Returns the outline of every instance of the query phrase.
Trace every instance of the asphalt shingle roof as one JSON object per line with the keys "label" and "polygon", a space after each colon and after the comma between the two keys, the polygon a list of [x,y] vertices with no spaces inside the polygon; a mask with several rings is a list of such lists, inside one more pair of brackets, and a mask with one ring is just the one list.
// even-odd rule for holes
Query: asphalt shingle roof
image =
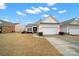
{"label": "asphalt shingle roof", "polygon": [[[52,22],[50,21],[51,23],[60,23],[55,19],[55,17],[51,16],[45,17],[44,19],[41,19],[34,23],[37,25],[37,24],[40,24],[40,23],[46,23],[46,22],[42,22],[48,18],[51,18],[57,22]],[[48,23],[48,22],[47,23]]]}
{"label": "asphalt shingle roof", "polygon": [[37,26],[35,24],[27,24],[26,27],[28,27]]}
{"label": "asphalt shingle roof", "polygon": [[[73,18],[71,19],[70,19],[60,23],[62,25],[67,25],[72,24],[76,23],[77,25],[79,23],[79,19],[77,18]],[[73,22],[73,23],[72,23],[72,22]]]}
{"label": "asphalt shingle roof", "polygon": [[1,20],[0,21],[0,25],[5,26],[11,26],[12,25],[13,26],[15,24],[7,21]]}

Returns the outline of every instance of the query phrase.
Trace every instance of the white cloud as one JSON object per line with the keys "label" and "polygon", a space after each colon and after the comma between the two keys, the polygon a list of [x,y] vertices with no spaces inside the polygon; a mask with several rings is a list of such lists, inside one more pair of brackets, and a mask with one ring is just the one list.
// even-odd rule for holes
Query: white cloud
{"label": "white cloud", "polygon": [[67,12],[67,10],[60,10],[62,11],[58,11],[58,13],[62,14]]}
{"label": "white cloud", "polygon": [[38,8],[32,7],[32,9],[28,9],[24,10],[28,13],[35,14],[41,13],[41,10]]}
{"label": "white cloud", "polygon": [[5,21],[10,21],[9,18],[10,17],[5,17],[1,19]]}
{"label": "white cloud", "polygon": [[36,14],[41,13],[41,10],[38,8],[32,7],[31,9],[26,9],[26,11],[25,9],[26,13]]}
{"label": "white cloud", "polygon": [[56,18],[56,16],[52,16],[55,18]]}
{"label": "white cloud", "polygon": [[5,18],[2,20],[7,21],[11,21],[9,19]]}
{"label": "white cloud", "polygon": [[37,14],[42,12],[43,11],[47,11],[51,10],[47,7],[39,7],[37,8],[33,7],[30,9],[26,9],[26,11],[25,9],[26,13]]}
{"label": "white cloud", "polygon": [[15,12],[18,14],[16,15],[25,16],[25,14],[19,11]]}
{"label": "white cloud", "polygon": [[46,5],[51,6],[52,6],[56,4],[57,3],[49,3]]}
{"label": "white cloud", "polygon": [[53,10],[57,10],[57,8],[55,7],[52,8]]}
{"label": "white cloud", "polygon": [[0,9],[6,9],[6,7],[4,3],[0,3]]}
{"label": "white cloud", "polygon": [[48,17],[49,15],[48,14],[44,14],[43,17]]}
{"label": "white cloud", "polygon": [[28,13],[34,14],[38,14],[38,12],[34,10],[30,9],[29,9],[24,10]]}
{"label": "white cloud", "polygon": [[33,10],[40,13],[42,11],[38,8],[32,7]]}
{"label": "white cloud", "polygon": [[40,10],[44,11],[48,11],[51,10],[47,7],[38,7]]}

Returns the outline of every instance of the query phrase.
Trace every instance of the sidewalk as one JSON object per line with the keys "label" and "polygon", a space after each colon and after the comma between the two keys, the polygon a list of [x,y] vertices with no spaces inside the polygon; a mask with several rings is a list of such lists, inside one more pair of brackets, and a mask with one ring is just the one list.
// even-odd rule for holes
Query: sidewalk
{"label": "sidewalk", "polygon": [[53,37],[46,37],[46,38],[57,50],[65,56],[79,56],[79,46],[77,46],[69,42],[67,42],[63,40]]}

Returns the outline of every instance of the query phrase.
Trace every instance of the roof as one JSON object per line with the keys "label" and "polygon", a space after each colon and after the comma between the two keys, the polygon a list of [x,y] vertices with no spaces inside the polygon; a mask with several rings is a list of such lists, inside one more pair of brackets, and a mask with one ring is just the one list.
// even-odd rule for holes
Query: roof
{"label": "roof", "polygon": [[13,26],[15,24],[7,21],[1,20],[0,21],[0,25],[7,26],[11,26],[12,25]]}
{"label": "roof", "polygon": [[21,24],[19,23],[14,23],[14,25]]}
{"label": "roof", "polygon": [[74,18],[70,19],[60,23],[60,25],[69,25],[70,24],[75,25],[79,25],[79,19],[77,18]]}
{"label": "roof", "polygon": [[49,24],[53,24],[58,23],[58,22],[54,16],[47,16],[49,17],[45,17],[45,18],[41,20],[41,19],[34,23],[37,24],[35,25],[42,23],[43,23],[47,24],[45,23]]}
{"label": "roof", "polygon": [[54,16],[49,16],[45,18],[40,22],[43,23],[58,23],[58,22]]}
{"label": "roof", "polygon": [[27,24],[26,27],[28,27],[37,26],[35,24]]}
{"label": "roof", "polygon": [[36,25],[40,24],[42,20],[41,19],[35,22]]}

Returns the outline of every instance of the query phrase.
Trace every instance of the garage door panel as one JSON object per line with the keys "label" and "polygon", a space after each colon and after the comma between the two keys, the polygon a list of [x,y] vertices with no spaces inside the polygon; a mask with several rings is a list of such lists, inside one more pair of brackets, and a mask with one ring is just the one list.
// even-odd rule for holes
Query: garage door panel
{"label": "garage door panel", "polygon": [[70,34],[79,35],[79,27],[71,27],[69,30]]}
{"label": "garage door panel", "polygon": [[48,35],[57,34],[57,28],[54,28],[50,27],[52,28],[49,27],[47,28],[41,28],[42,31],[44,35]]}
{"label": "garage door panel", "polygon": [[76,34],[74,35],[79,34],[79,29],[70,29],[70,34]]}

